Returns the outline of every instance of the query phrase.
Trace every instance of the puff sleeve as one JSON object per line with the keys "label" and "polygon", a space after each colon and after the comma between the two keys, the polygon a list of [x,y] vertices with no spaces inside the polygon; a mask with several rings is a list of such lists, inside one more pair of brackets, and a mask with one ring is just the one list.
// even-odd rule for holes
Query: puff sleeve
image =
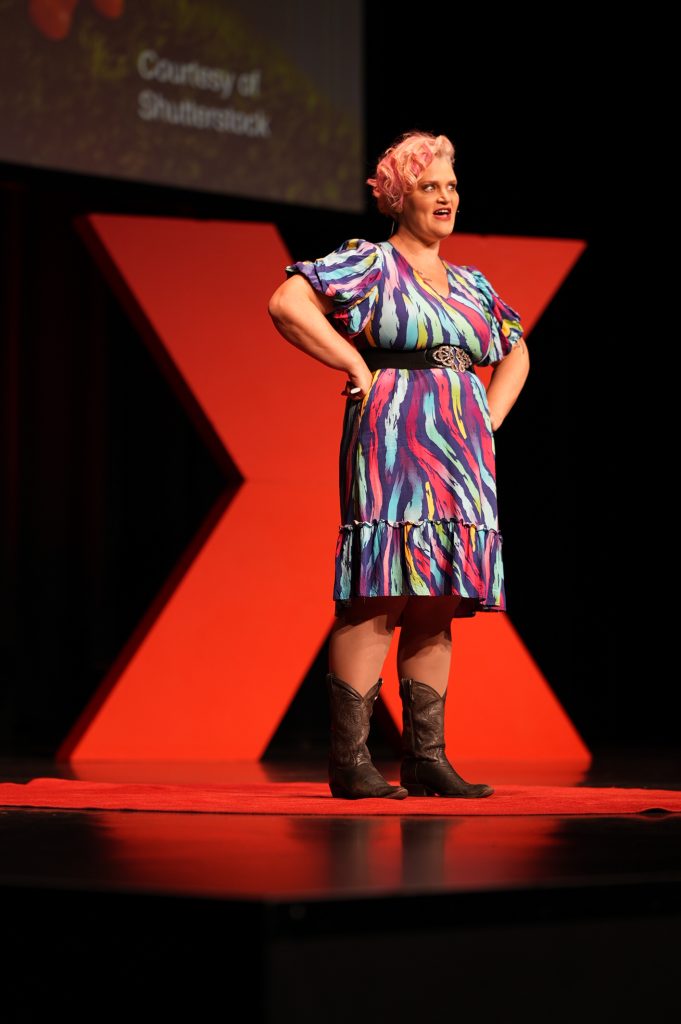
{"label": "puff sleeve", "polygon": [[383,275],[383,255],[379,246],[364,239],[348,239],[329,254],[313,261],[302,261],[286,266],[286,274],[290,276],[296,273],[302,274],[316,291],[333,298],[335,307],[328,315],[332,320],[336,329],[349,338],[359,335],[368,325],[375,309],[379,284]]}
{"label": "puff sleeve", "polygon": [[524,330],[518,313],[500,297],[484,274],[476,267],[468,266],[464,268],[469,272],[473,280],[489,325],[491,338],[489,351],[479,365],[490,365],[501,361],[511,350],[523,336]]}

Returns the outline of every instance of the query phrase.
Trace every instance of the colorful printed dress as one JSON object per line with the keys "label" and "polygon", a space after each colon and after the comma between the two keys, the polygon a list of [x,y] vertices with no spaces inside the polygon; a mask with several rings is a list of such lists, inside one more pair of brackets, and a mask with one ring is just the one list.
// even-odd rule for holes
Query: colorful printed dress
{"label": "colorful printed dress", "polygon": [[[340,523],[336,546],[334,596],[336,615],[342,614],[352,597],[461,595],[454,617],[471,617],[478,611],[506,611],[501,535],[498,522],[494,441],[485,387],[474,371],[444,367],[421,369],[382,368],[373,372],[371,389],[361,401],[346,399],[340,446]],[[337,307],[327,315],[335,328],[361,351],[368,346],[408,351],[447,343],[465,349],[478,367],[493,364],[505,357],[524,334],[517,313],[501,299],[478,268],[445,263],[450,288],[447,298],[430,286],[389,240],[377,243],[351,238],[323,258],[287,265],[286,274],[302,273],[316,291],[333,298]]]}

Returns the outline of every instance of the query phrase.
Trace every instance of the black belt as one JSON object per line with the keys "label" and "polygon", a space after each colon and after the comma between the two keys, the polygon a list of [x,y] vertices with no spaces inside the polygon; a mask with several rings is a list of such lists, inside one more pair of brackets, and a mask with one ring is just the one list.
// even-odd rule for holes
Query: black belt
{"label": "black belt", "polygon": [[404,351],[369,347],[360,351],[370,371],[385,368],[425,369],[432,368],[450,368],[461,371],[473,369],[472,359],[466,351],[457,346],[443,344],[417,350]]}

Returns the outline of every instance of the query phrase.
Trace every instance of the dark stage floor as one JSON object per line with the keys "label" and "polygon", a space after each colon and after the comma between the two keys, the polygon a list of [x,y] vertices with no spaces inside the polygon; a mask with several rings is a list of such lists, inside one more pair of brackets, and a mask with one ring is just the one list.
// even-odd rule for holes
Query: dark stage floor
{"label": "dark stage floor", "polygon": [[[404,818],[340,818],[110,811],[0,810],[0,881],[2,885],[72,886],[103,890],[201,895],[221,897],[338,899],[361,893],[365,898],[399,894],[492,891],[498,888],[622,883],[635,884],[666,877],[681,879],[681,815],[454,817],[419,820],[408,817],[409,801],[403,802]],[[90,780],[195,783],[325,779],[325,764],[242,762],[218,764],[89,764],[73,768],[46,763],[6,762],[0,767],[5,781],[23,781],[40,776],[76,777]],[[670,755],[638,753],[604,756],[585,773],[567,765],[479,764],[458,765],[465,777],[475,781],[634,787],[681,789],[681,762]],[[398,765],[381,765],[388,777],[398,778]]]}
{"label": "dark stage floor", "polygon": [[[657,1019],[657,1007],[681,1009],[676,978],[681,915],[681,814],[662,814],[412,818],[406,813],[395,818],[0,809],[0,874],[4,911],[3,962],[20,1003],[15,1020],[33,1020],[68,999],[58,984],[69,972],[86,970],[99,986],[116,976],[106,1006],[138,1007],[140,1013],[181,1011],[197,1020],[213,1019],[207,1005],[226,988],[249,999],[251,1020],[411,1020],[436,1010],[467,1013],[466,1020],[602,1020]],[[639,751],[600,755],[585,774],[566,765],[456,764],[471,781],[681,789],[681,760],[677,752]],[[44,762],[1,763],[3,782],[53,775],[108,781],[207,782],[325,779],[325,764],[271,763],[87,765],[75,771]],[[30,986],[36,976],[51,978],[49,990]],[[398,777],[397,765],[380,764],[389,778]],[[429,977],[434,988],[424,1005],[423,984]]]}

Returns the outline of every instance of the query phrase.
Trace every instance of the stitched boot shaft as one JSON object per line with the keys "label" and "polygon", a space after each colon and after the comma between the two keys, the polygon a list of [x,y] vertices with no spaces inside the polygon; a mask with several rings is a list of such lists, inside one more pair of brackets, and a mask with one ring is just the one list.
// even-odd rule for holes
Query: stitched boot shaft
{"label": "stitched boot shaft", "polygon": [[327,677],[331,707],[331,741],[330,756],[333,763],[339,767],[351,767],[370,762],[371,758],[366,742],[370,731],[370,721],[374,705],[382,685],[382,678],[363,696],[357,691],[338,677],[330,673]]}
{"label": "stitched boot shaft", "polygon": [[401,799],[407,796],[407,790],[399,786],[392,786],[383,777],[373,764],[367,745],[373,708],[382,685],[382,678],[363,696],[351,686],[332,673],[326,676],[331,715],[331,736],[328,769],[330,789],[334,796],[355,799],[365,797],[385,797]]}
{"label": "stitched boot shaft", "polygon": [[404,757],[437,763],[445,761],[444,750],[444,713],[446,694],[442,697],[429,685],[408,678],[400,680],[400,693],[403,704],[403,724],[402,745]]}
{"label": "stitched boot shaft", "polygon": [[469,783],[458,774],[445,756],[444,717],[446,693],[442,696],[429,685],[410,678],[403,678],[399,680],[403,711],[402,758],[400,780],[411,795],[432,795],[475,798],[491,795],[493,788],[487,785]]}

